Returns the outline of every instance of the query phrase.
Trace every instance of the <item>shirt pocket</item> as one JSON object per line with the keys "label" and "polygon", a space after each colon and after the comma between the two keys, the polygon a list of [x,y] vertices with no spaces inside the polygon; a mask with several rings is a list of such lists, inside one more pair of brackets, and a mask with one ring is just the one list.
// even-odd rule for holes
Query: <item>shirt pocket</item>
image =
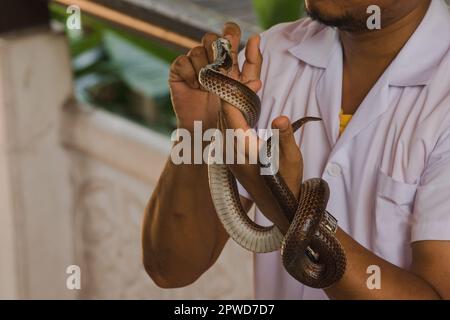
{"label": "shirt pocket", "polygon": [[375,200],[375,228],[374,232],[376,253],[380,255],[392,263],[400,266],[404,266],[410,258],[410,243],[413,205],[417,189],[417,184],[410,184],[398,181],[386,174],[380,170],[378,176]]}

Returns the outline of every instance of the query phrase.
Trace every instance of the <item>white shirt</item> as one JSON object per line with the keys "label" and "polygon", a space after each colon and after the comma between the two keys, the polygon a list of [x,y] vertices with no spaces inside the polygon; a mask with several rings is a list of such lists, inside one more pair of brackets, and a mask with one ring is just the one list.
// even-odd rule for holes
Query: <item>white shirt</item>
{"label": "white shirt", "polygon": [[[341,137],[339,139],[339,115],[341,108],[343,53],[336,29],[324,26],[308,18],[291,23],[280,24],[262,34],[261,48],[264,59],[262,74],[263,87],[259,93],[262,103],[262,111],[257,128],[270,128],[271,121],[282,114],[288,116],[292,121],[307,116],[319,116],[324,122],[308,123],[296,136],[304,158],[304,179],[321,177],[329,183],[331,194],[327,209],[337,218],[340,227],[362,245],[384,259],[407,270],[411,262],[411,242],[423,240],[450,240],[450,12],[443,0],[433,0],[423,21],[400,53],[372,89],[360,106]],[[257,299],[327,299],[324,291],[303,286],[291,277],[282,266],[279,252],[255,255],[255,295]],[[258,209],[255,220],[262,225],[271,225]],[[241,195],[250,199],[248,193],[239,185]],[[241,65],[244,58],[241,52],[240,59]]]}

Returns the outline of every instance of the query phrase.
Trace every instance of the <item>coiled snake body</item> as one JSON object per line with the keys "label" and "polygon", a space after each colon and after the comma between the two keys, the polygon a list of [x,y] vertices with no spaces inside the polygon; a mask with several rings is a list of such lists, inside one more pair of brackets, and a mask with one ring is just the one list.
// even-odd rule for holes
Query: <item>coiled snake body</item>
{"label": "coiled snake body", "polygon": [[[295,279],[308,286],[316,288],[325,288],[330,286],[340,279],[345,271],[346,261],[344,250],[335,236],[337,225],[336,221],[326,210],[329,194],[329,189],[327,183],[319,178],[307,180],[302,185],[299,202],[286,185],[283,179],[278,173],[266,176],[265,180],[290,222],[290,227],[284,236],[276,226],[266,227],[259,226],[248,217],[241,204],[235,178],[226,164],[218,164],[213,162],[210,155],[210,160],[208,165],[209,185],[212,199],[219,218],[231,238],[243,247],[253,252],[262,253],[274,251],[281,249],[282,261],[285,268]],[[227,39],[219,39],[213,43],[214,57],[214,62],[201,70],[199,74],[199,82],[208,91],[216,94],[222,99],[240,110],[251,127],[255,125],[260,113],[260,101],[258,96],[246,86],[222,73],[222,70],[228,70],[232,67],[231,46]],[[308,117],[298,120],[292,124],[294,131],[299,129],[302,125],[309,121],[317,121],[322,119]]]}

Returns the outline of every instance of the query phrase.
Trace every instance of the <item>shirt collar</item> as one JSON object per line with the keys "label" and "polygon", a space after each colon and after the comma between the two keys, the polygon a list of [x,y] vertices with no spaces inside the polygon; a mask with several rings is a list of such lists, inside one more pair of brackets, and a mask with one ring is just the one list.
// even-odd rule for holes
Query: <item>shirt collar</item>
{"label": "shirt collar", "polygon": [[[432,0],[429,8],[425,16],[419,26],[398,55],[388,69],[389,75],[388,79],[390,85],[395,86],[409,86],[426,85],[446,53],[450,48],[450,13],[449,8],[443,0]],[[320,68],[327,68],[331,55],[340,44],[338,33],[336,28],[324,27],[314,34],[289,49],[289,52],[299,59],[310,65]],[[295,37],[296,30],[294,29],[290,36]]]}
{"label": "shirt collar", "polygon": [[[323,28],[314,34],[305,38],[298,44],[289,49],[289,52],[299,59],[310,65],[320,68],[326,68],[330,59],[332,53],[340,44],[338,33],[335,28],[320,26]],[[291,38],[295,38],[296,32],[301,30],[294,30],[290,36]],[[300,25],[299,28],[303,28]]]}

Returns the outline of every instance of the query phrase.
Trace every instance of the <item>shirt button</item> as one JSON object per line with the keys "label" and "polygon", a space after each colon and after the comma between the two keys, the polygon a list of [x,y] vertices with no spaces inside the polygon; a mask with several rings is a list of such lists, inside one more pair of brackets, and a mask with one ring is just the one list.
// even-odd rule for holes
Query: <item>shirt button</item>
{"label": "shirt button", "polygon": [[334,163],[330,163],[327,168],[327,172],[330,176],[335,177],[339,177],[341,175],[342,171],[340,166]]}

